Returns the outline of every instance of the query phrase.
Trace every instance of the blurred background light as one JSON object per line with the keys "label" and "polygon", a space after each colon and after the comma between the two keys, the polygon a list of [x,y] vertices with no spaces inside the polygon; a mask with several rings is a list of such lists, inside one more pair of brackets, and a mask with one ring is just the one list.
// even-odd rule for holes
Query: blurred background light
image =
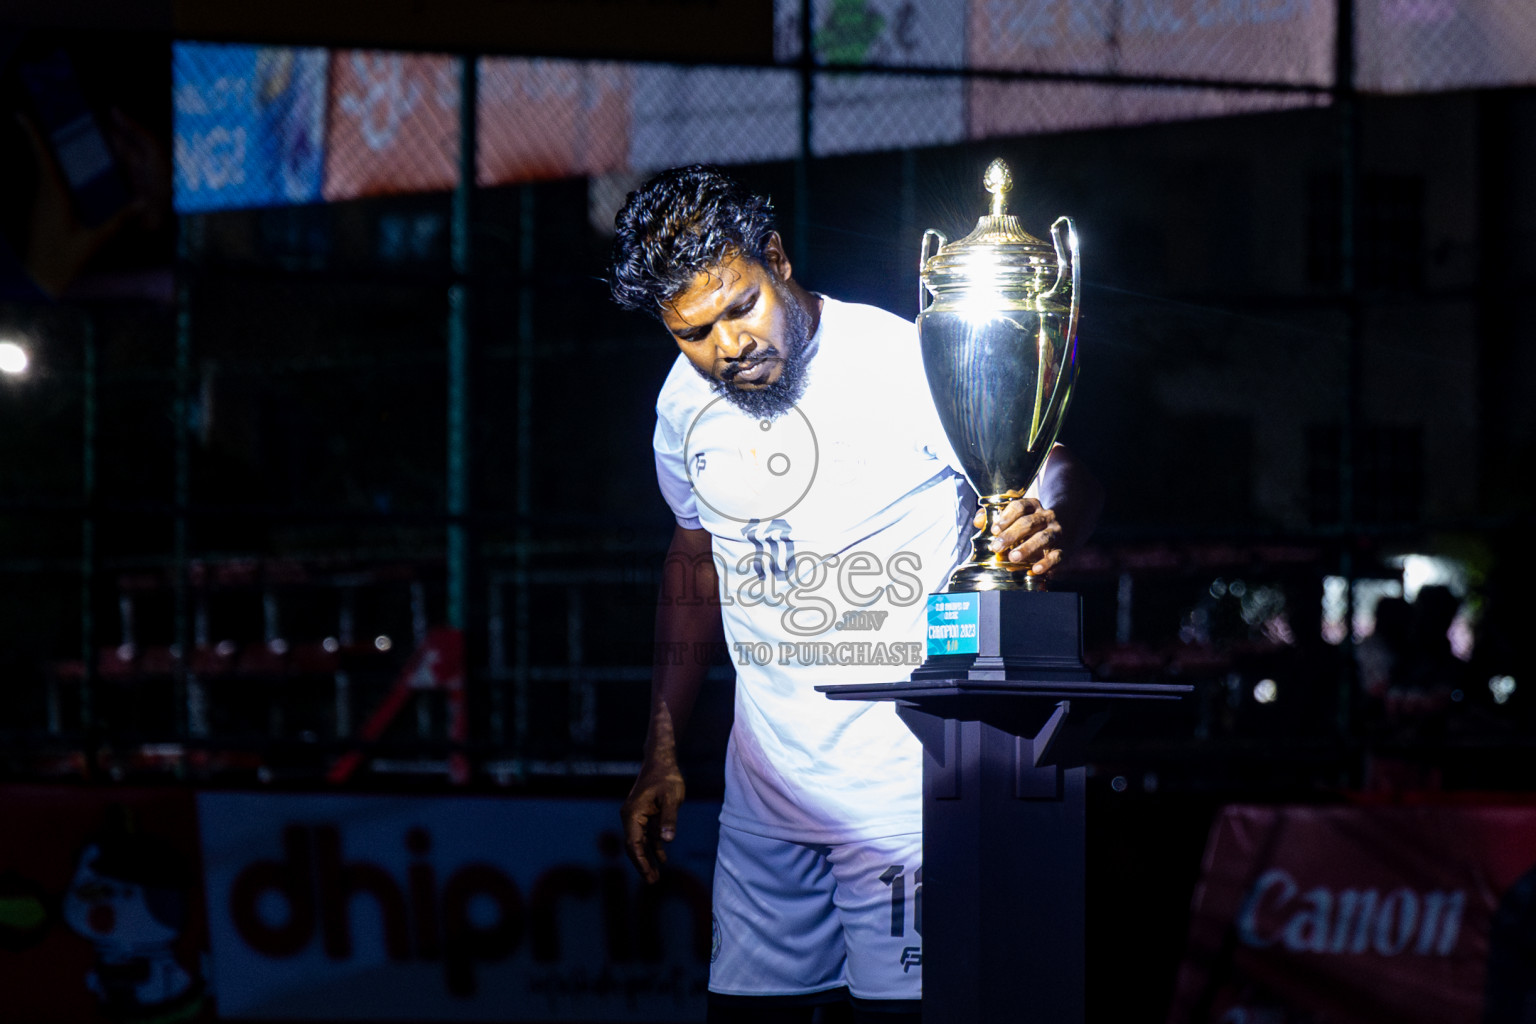
{"label": "blurred background light", "polygon": [[30,359],[26,348],[21,344],[13,340],[0,341],[0,373],[10,376],[19,376],[26,373],[30,365]]}
{"label": "blurred background light", "polygon": [[1386,563],[1402,569],[1402,594],[1410,603],[1416,600],[1421,589],[1426,586],[1438,585],[1447,587],[1458,597],[1466,597],[1468,580],[1466,566],[1459,560],[1445,557],[1411,553],[1386,559]]}
{"label": "blurred background light", "polygon": [[1509,675],[1499,675],[1490,678],[1488,685],[1495,703],[1501,705],[1507,703],[1516,690],[1516,681],[1514,677]]}

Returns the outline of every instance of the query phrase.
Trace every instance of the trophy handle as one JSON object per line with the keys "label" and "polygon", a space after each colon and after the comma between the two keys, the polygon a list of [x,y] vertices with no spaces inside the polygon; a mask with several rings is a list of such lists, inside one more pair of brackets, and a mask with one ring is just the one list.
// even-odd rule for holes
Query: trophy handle
{"label": "trophy handle", "polygon": [[[1043,395],[1037,397],[1035,430],[1031,433],[1029,450],[1033,451],[1039,435],[1053,439],[1071,398],[1077,370],[1077,332],[1080,304],[1080,266],[1078,238],[1074,224],[1069,217],[1061,216],[1051,225],[1051,233],[1058,260],[1058,273],[1053,288],[1041,294],[1040,299],[1060,298],[1065,283],[1068,291],[1069,310],[1065,338],[1068,348],[1048,401],[1042,401]],[[1045,420],[1040,421],[1045,409]]]}
{"label": "trophy handle", "polygon": [[1071,347],[1063,364],[1073,368],[1075,377],[1078,316],[1079,312],[1080,272],[1079,242],[1074,222],[1068,216],[1061,216],[1051,225],[1051,234],[1058,258],[1058,270],[1057,279],[1049,291],[1040,295],[1042,299],[1058,298],[1070,271],[1068,328],[1066,336]]}
{"label": "trophy handle", "polygon": [[[1051,225],[1051,234],[1058,261],[1058,273],[1052,287],[1039,297],[1043,299],[1057,298],[1070,271],[1070,286],[1071,317],[1074,327],[1078,305],[1077,298],[1080,279],[1078,237],[1071,217],[1061,216]],[[1065,228],[1065,241],[1062,235]]]}
{"label": "trophy handle", "polygon": [[[940,231],[930,228],[924,232],[921,248],[919,266],[919,295],[918,312],[921,313],[925,308],[925,287],[922,280],[923,270],[931,256],[936,255],[950,240]],[[931,253],[929,249],[930,239],[937,239],[937,246]]]}

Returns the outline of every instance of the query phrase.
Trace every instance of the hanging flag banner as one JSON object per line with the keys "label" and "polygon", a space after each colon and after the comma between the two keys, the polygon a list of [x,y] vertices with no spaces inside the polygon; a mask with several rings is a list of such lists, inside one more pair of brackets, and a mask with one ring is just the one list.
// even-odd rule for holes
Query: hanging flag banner
{"label": "hanging flag banner", "polygon": [[332,54],[325,169],[324,196],[328,201],[397,193],[453,189],[458,177],[460,97],[460,61],[443,55],[413,55],[389,51],[339,50]]}
{"label": "hanging flag banner", "polygon": [[219,1013],[225,1019],[389,1021],[702,1021],[712,938],[710,895],[718,805],[685,805],[662,882],[647,887],[622,854],[617,801],[205,793],[198,795],[213,964],[219,980]]}
{"label": "hanging flag banner", "polygon": [[[967,62],[972,68],[1282,82],[1326,86],[1333,78],[1334,4],[1331,0],[970,0]],[[1232,115],[1325,103],[1326,95],[1043,81],[1008,82],[978,78],[969,82],[968,129],[972,139]]]}
{"label": "hanging flag banner", "polygon": [[[965,136],[964,81],[959,78],[880,74],[871,72],[854,75],[822,74],[815,81],[812,149],[818,156],[960,142]],[[814,0],[811,6],[817,62],[822,66],[867,65],[962,68],[966,58],[967,5],[949,0]],[[791,63],[800,57],[802,0],[775,0],[775,58]]]}
{"label": "hanging flag banner", "polygon": [[311,202],[320,199],[327,59],[324,49],[178,43],[173,48],[174,204],[178,213]]}
{"label": "hanging flag banner", "polygon": [[[1528,968],[1528,942],[1536,917],[1536,807],[1402,806],[1396,807],[1229,807],[1222,812],[1212,830],[1192,908],[1189,942],[1169,1017],[1170,1024],[1470,1024],[1523,1020],[1517,1008],[1536,1004],[1536,982]],[[1506,1004],[1516,1011],[1511,1017],[1490,1012]]]}
{"label": "hanging flag banner", "polygon": [[1536,85],[1536,4],[1511,0],[1362,0],[1355,6],[1358,86],[1363,90],[1396,93],[1425,92],[1458,89]]}
{"label": "hanging flag banner", "polygon": [[192,793],[176,789],[85,788],[17,785],[0,787],[0,973],[5,1019],[43,1024],[212,1020],[203,959],[205,939]]}
{"label": "hanging flag banner", "polygon": [[628,155],[632,71],[630,66],[610,63],[539,59],[486,58],[478,63],[478,182],[485,186],[561,178],[600,175],[625,169]]}
{"label": "hanging flag banner", "polygon": [[1326,105],[1327,94],[1258,92],[1161,86],[1119,86],[1047,81],[1029,82],[1006,82],[977,79],[969,83],[969,132],[972,139],[1016,136],[1217,117]]}
{"label": "hanging flag banner", "polygon": [[703,67],[692,68],[657,64],[634,67],[634,93],[629,162],[634,171],[647,172],[690,163],[736,164],[791,159],[799,149],[799,78],[795,71],[753,68]]}
{"label": "hanging flag banner", "polygon": [[1139,75],[1164,75],[1195,79],[1229,79],[1325,86],[1333,81],[1335,5],[1331,0],[970,0],[968,62],[973,68]]}

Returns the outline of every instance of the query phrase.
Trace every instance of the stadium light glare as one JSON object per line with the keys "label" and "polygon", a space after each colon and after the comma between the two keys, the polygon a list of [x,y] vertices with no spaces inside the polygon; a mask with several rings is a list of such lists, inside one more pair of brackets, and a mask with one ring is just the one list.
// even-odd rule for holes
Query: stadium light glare
{"label": "stadium light glare", "polygon": [[0,340],[0,372],[8,376],[19,376],[26,373],[30,364],[30,360],[27,350],[19,343],[13,340]]}

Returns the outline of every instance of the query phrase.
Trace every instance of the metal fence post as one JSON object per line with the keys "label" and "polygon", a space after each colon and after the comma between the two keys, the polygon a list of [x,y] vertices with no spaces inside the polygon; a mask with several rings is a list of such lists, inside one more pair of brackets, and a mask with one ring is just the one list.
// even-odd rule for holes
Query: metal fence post
{"label": "metal fence post", "polygon": [[[473,344],[472,239],[478,159],[478,59],[473,53],[460,57],[459,134],[458,171],[452,206],[451,247],[453,282],[450,287],[447,364],[447,431],[446,502],[447,624],[465,634],[465,687],[469,687],[476,658],[467,653],[476,649],[467,644],[471,618],[469,608],[474,539],[469,517],[471,505],[471,365]],[[425,702],[418,702],[418,715],[423,740],[430,726]]]}
{"label": "metal fence post", "polygon": [[1354,545],[1357,534],[1356,490],[1361,400],[1362,327],[1359,288],[1359,244],[1360,129],[1356,80],[1354,0],[1336,0],[1335,97],[1338,109],[1340,156],[1340,289],[1346,336],[1346,367],[1341,426],[1339,480],[1340,572],[1345,581],[1345,634],[1341,645],[1344,652],[1336,714],[1339,735],[1348,737],[1353,724],[1353,708],[1356,679],[1355,646],[1353,636],[1355,611],[1354,590],[1356,570]]}
{"label": "metal fence post", "polygon": [[529,728],[529,699],[531,648],[530,546],[534,543],[529,525],[532,508],[533,415],[534,333],[533,311],[534,295],[536,202],[533,185],[524,184],[519,194],[517,336],[515,426],[515,505],[516,525],[515,538],[513,619],[514,625],[513,660],[513,761],[526,769]]}
{"label": "metal fence post", "polygon": [[192,288],[188,279],[195,234],[201,227],[200,220],[197,216],[179,219],[178,253],[181,273],[176,288],[176,314],[173,415],[174,480],[173,515],[174,672],[178,739],[205,739],[209,733],[205,691],[192,671],[192,640],[190,594],[190,566],[192,375],[193,317],[191,307]]}
{"label": "metal fence post", "polygon": [[809,206],[810,198],[809,165],[812,154],[815,74],[814,36],[813,23],[813,0],[800,0],[800,52],[798,64],[800,88],[799,95],[800,100],[798,117],[799,141],[794,170],[794,235],[791,245],[796,273],[804,273],[809,267]]}
{"label": "metal fence post", "polygon": [[87,778],[95,775],[97,745],[99,740],[96,701],[99,677],[97,625],[95,613],[99,568],[96,531],[98,512],[98,498],[96,490],[98,353],[95,318],[88,310],[83,318],[82,415],[82,496],[80,583],[81,618],[80,635],[82,670],[80,689],[80,725]]}
{"label": "metal fence post", "polygon": [[447,469],[446,473],[447,549],[447,622],[451,627],[463,630],[467,625],[468,577],[470,555],[467,517],[469,505],[469,451],[471,315],[472,224],[478,145],[476,117],[477,93],[477,61],[472,54],[461,58],[460,78],[458,175],[452,203],[451,262],[454,279],[449,291],[447,374]]}

